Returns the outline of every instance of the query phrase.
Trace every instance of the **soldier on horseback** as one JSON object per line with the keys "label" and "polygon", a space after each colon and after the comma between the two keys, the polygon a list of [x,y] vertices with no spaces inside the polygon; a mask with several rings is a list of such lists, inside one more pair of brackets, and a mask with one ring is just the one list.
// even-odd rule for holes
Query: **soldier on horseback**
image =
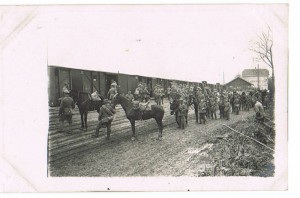
{"label": "soldier on horseback", "polygon": [[114,80],[111,85],[111,87],[108,92],[107,97],[109,100],[112,100],[113,96],[117,93],[117,84]]}

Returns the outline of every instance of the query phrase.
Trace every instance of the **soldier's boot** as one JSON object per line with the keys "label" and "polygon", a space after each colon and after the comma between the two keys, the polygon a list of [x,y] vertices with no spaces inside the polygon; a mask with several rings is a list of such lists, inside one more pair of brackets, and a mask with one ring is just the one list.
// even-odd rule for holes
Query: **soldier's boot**
{"label": "soldier's boot", "polygon": [[91,136],[95,138],[99,137],[99,131],[100,129],[97,125],[95,132],[96,133]]}
{"label": "soldier's boot", "polygon": [[111,129],[107,128],[107,135],[106,140],[109,140],[110,139]]}

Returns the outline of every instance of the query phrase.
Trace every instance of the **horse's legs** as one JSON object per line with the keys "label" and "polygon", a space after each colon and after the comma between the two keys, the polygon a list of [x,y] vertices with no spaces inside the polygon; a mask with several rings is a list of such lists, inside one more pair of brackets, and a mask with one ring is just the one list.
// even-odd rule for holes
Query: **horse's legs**
{"label": "horse's legs", "polygon": [[88,112],[85,112],[84,115],[85,129],[86,131],[88,127],[87,122],[87,118]]}
{"label": "horse's legs", "polygon": [[175,119],[178,125],[179,128],[180,126],[179,117],[178,116],[178,112],[175,112]]}
{"label": "horse's legs", "polygon": [[187,110],[185,119],[186,123],[187,126],[188,124],[188,110]]}
{"label": "horse's legs", "polygon": [[107,125],[107,138],[105,139],[109,140],[110,139],[111,129],[111,123],[110,121]]}
{"label": "horse's legs", "polygon": [[163,125],[162,122],[162,118],[155,118],[156,121],[158,126],[159,131],[158,136],[158,140],[161,140],[162,136]]}
{"label": "horse's legs", "polygon": [[135,132],[135,120],[133,119],[131,120],[130,120],[132,128],[132,136],[131,140],[135,140],[136,139]]}
{"label": "horse's legs", "polygon": [[196,106],[195,104],[194,108],[195,108],[196,122],[198,123],[198,105]]}
{"label": "horse's legs", "polygon": [[84,127],[84,123],[83,112],[80,112],[81,120],[81,129],[85,128]]}

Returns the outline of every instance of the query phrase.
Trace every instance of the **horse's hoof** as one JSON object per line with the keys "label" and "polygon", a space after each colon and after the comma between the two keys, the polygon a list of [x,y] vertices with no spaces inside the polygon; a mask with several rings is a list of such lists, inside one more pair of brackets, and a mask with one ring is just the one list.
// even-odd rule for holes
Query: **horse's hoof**
{"label": "horse's hoof", "polygon": [[82,130],[84,130],[86,133],[87,129],[88,128],[86,128]]}
{"label": "horse's hoof", "polygon": [[162,137],[158,137],[155,139],[161,141],[162,139]]}
{"label": "horse's hoof", "polygon": [[85,128],[80,128],[81,131],[85,130],[83,129]]}
{"label": "horse's hoof", "polygon": [[131,140],[134,141],[136,140],[136,137],[132,137]]}

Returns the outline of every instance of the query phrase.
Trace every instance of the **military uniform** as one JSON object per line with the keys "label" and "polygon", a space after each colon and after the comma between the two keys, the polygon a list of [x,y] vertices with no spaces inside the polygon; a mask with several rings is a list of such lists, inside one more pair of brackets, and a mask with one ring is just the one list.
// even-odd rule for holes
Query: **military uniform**
{"label": "military uniform", "polygon": [[69,129],[68,133],[70,133],[72,130],[72,120],[73,110],[75,107],[74,100],[69,96],[69,92],[67,91],[65,91],[65,94],[66,96],[62,98],[59,111],[60,120],[59,118],[60,123],[60,127],[59,132],[63,131],[63,125],[65,120],[67,120],[69,124]]}
{"label": "military uniform", "polygon": [[204,125],[206,122],[206,112],[207,106],[205,101],[204,100],[200,100],[202,101],[200,102],[198,107],[199,109],[199,121],[201,125],[203,123],[201,122],[203,119]]}
{"label": "military uniform", "polygon": [[224,115],[227,120],[230,120],[230,110],[231,106],[230,102],[226,99],[225,98],[224,109]]}
{"label": "military uniform", "polygon": [[126,98],[131,101],[135,100],[134,99],[134,97],[132,93],[131,92],[130,90],[127,95],[126,93]]}
{"label": "military uniform", "polygon": [[186,122],[187,110],[187,105],[183,103],[183,100],[180,100],[180,103],[178,109],[178,119],[180,126],[179,124],[179,128],[184,129],[185,127]]}
{"label": "military uniform", "polygon": [[225,103],[224,98],[222,95],[221,98],[219,102],[219,108],[220,114],[220,118],[224,118],[225,117],[224,113]]}
{"label": "military uniform", "polygon": [[239,113],[240,104],[240,100],[238,95],[235,95],[234,99],[233,100],[234,112],[235,110],[237,116]]}
{"label": "military uniform", "polygon": [[97,137],[99,137],[99,130],[103,127],[107,127],[107,138],[105,139],[109,139],[110,138],[111,128],[111,124],[115,113],[116,113],[115,109],[112,108],[109,103],[108,100],[104,100],[104,104],[105,103],[100,109],[98,119],[99,120],[98,124],[96,128],[95,134],[92,136]]}
{"label": "military uniform", "polygon": [[254,110],[256,113],[256,117],[257,121],[262,122],[264,122],[265,116],[264,108],[263,107],[262,103],[261,103],[258,101],[257,100],[254,106]]}
{"label": "military uniform", "polygon": [[107,97],[109,100],[112,100],[115,95],[116,93],[117,95],[117,83],[113,81],[111,85],[111,87],[108,92]]}
{"label": "military uniform", "polygon": [[214,97],[210,102],[210,108],[211,118],[214,119],[214,118],[217,119],[216,112],[218,104],[216,99]]}

